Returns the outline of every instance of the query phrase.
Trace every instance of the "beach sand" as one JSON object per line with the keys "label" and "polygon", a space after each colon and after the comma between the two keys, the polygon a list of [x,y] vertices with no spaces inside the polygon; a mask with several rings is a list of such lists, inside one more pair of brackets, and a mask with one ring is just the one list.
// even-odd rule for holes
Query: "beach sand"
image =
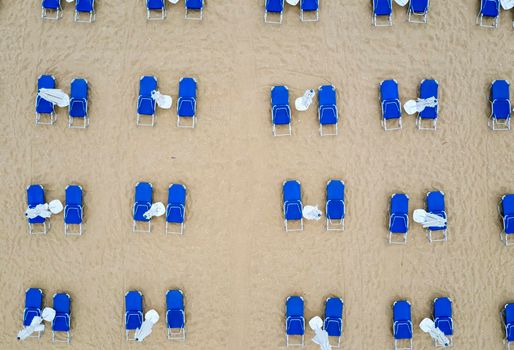
{"label": "beach sand", "polygon": [[[144,293],[145,310],[156,309],[162,317],[151,336],[140,346],[148,349],[284,349],[284,300],[291,293],[304,296],[306,319],[323,314],[325,298],[335,294],[345,300],[343,349],[392,349],[391,306],[395,299],[406,298],[412,303],[415,349],[432,349],[431,341],[416,325],[431,314],[433,297],[449,296],[454,300],[455,349],[501,349],[503,333],[498,313],[505,302],[514,301],[514,248],[506,249],[498,238],[501,226],[496,207],[502,194],[514,192],[513,159],[514,132],[492,132],[487,128],[489,84],[496,78],[514,81],[512,11],[502,13],[498,30],[487,30],[474,25],[480,1],[432,1],[427,26],[406,23],[406,10],[395,5],[393,28],[372,28],[370,1],[321,1],[320,23],[301,23],[298,8],[287,6],[282,26],[263,24],[263,0],[208,1],[202,22],[183,20],[183,2],[169,8],[167,21],[146,22],[144,1],[98,1],[96,24],[73,23],[73,6],[64,2],[64,18],[58,21],[41,21],[39,1],[0,2],[0,104],[3,114],[0,191],[0,305],[0,349],[46,349],[51,346],[49,328],[41,340],[18,343],[15,336],[21,326],[25,288],[38,287],[44,289],[46,306],[55,292],[66,291],[72,296],[72,345],[74,349],[133,349],[124,339],[124,293],[133,288]],[[319,137],[316,103],[306,113],[293,112],[293,137],[273,138],[271,131],[269,91],[275,83],[289,86],[291,103],[306,90],[324,84],[336,85],[341,118],[339,137]],[[281,185],[288,177],[301,180],[304,203],[323,205],[326,180],[340,177],[346,184],[347,216],[345,232],[325,232],[323,221],[306,223],[304,233],[285,233],[283,227]],[[437,132],[416,131],[414,118],[404,115],[404,129],[398,133],[381,130],[377,87],[382,79],[397,79],[402,102],[416,97],[421,79],[436,78],[440,85],[440,116]],[[391,193],[404,192],[410,196],[410,210],[423,207],[427,190],[444,190],[449,221],[449,242],[429,245],[422,228],[412,222],[406,247],[387,244],[387,211]],[[33,182],[45,186],[47,199],[64,199],[64,187],[73,182],[83,186],[85,193],[85,232],[82,237],[64,238],[62,215],[51,218],[52,228],[47,236],[29,237],[23,214],[26,204],[25,188]],[[59,108],[57,124],[51,127],[34,125],[35,81],[40,74],[54,74],[58,86],[68,92],[71,79],[84,76],[90,83],[90,127],[86,130],[67,129],[67,111]],[[198,126],[193,130],[176,128],[176,110],[158,110],[156,128],[137,127],[135,123],[139,76],[147,74],[156,75],[161,92],[177,97],[179,78],[190,75],[198,80]],[[146,180],[154,185],[154,200],[166,202],[168,184],[181,181],[188,187],[187,222],[184,236],[164,236],[164,218],[155,218],[152,234],[131,233],[134,184]],[[187,341],[170,343],[165,336],[165,291],[180,287],[186,296]],[[317,349],[310,340],[314,333],[307,329],[305,349]]]}

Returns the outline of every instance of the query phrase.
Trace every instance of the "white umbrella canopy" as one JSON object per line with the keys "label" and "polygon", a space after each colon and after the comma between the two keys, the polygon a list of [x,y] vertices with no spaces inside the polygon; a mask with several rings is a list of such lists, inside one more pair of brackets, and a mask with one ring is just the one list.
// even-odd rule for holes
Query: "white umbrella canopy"
{"label": "white umbrella canopy", "polygon": [[44,331],[45,327],[42,323],[43,321],[52,322],[55,317],[56,313],[54,309],[48,307],[44,309],[41,314],[41,317],[37,316],[33,317],[30,325],[24,328],[18,332],[17,337],[18,340],[24,340],[29,337],[30,337],[32,333],[36,332],[40,332]]}
{"label": "white umbrella canopy", "polygon": [[409,0],[395,0],[395,1],[398,5],[403,7],[403,6],[407,5],[407,4]]}
{"label": "white umbrella canopy", "polygon": [[305,219],[309,220],[313,220],[317,221],[321,219],[322,213],[319,209],[318,206],[315,206],[305,205],[302,211],[302,215]]}
{"label": "white umbrella canopy", "polygon": [[60,201],[56,199],[51,201],[50,203],[40,204],[37,205],[33,208],[27,208],[24,214],[27,218],[32,219],[36,217],[48,218],[52,215],[59,214],[63,209],[63,205]]}
{"label": "white umbrella canopy", "polygon": [[289,5],[294,6],[298,5],[298,4],[300,0],[286,0],[286,1]]}
{"label": "white umbrella canopy", "polygon": [[509,10],[513,8],[514,8],[514,0],[501,0],[500,2],[504,10]]}
{"label": "white umbrella canopy", "polygon": [[153,216],[157,216],[158,217],[164,215],[165,211],[166,211],[165,208],[164,204],[161,202],[155,202],[157,203],[153,203],[149,210],[142,215],[147,219],[149,219],[153,217]]}
{"label": "white umbrella canopy", "polygon": [[414,221],[420,224],[425,228],[430,227],[443,227],[447,225],[447,220],[444,218],[440,216],[433,214],[429,213],[422,209],[416,209],[413,213],[413,217]]}
{"label": "white umbrella canopy", "polygon": [[431,97],[424,99],[408,100],[404,105],[404,110],[405,110],[407,114],[412,115],[416,113],[422,112],[426,107],[436,107],[438,104],[438,100],[434,97]]}
{"label": "white umbrella canopy", "polygon": [[135,337],[136,341],[142,342],[144,339],[152,333],[152,329],[155,323],[157,323],[159,319],[159,315],[154,309],[148,311],[145,315],[145,319],[141,326],[135,333]]}
{"label": "white umbrella canopy", "polygon": [[158,106],[163,109],[170,109],[172,106],[172,97],[167,95],[162,94],[158,91],[152,91],[151,96],[153,100],[155,100]]}
{"label": "white umbrella canopy", "polygon": [[449,347],[450,345],[450,341],[440,329],[435,327],[435,324],[432,319],[426,318],[421,321],[421,322],[419,326],[423,332],[428,333],[432,338],[436,344],[440,344],[438,345],[444,347]]}
{"label": "white umbrella canopy", "polygon": [[297,111],[305,111],[308,109],[312,102],[315,95],[315,91],[311,89],[312,90],[306,90],[303,96],[300,97],[295,100],[295,107]]}
{"label": "white umbrella canopy", "polygon": [[312,338],[312,341],[320,346],[320,350],[331,350],[331,346],[329,342],[329,338],[328,333],[324,330],[322,329],[323,325],[323,321],[322,320],[319,316],[315,316],[309,321],[309,325],[311,329],[315,332],[315,336],[316,337]]}
{"label": "white umbrella canopy", "polygon": [[38,95],[45,100],[57,105],[60,107],[66,107],[70,104],[70,99],[68,95],[61,90],[59,89],[53,89],[41,88],[39,91]]}

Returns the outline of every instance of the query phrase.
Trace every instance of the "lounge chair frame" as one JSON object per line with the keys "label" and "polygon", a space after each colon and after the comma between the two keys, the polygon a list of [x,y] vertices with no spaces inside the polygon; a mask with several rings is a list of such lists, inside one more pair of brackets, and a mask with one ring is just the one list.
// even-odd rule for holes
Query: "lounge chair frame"
{"label": "lounge chair frame", "polygon": [[[66,224],[65,222],[64,227],[64,232],[65,236],[81,236],[83,232],[82,228],[82,224]],[[70,228],[75,226],[78,226],[78,231],[75,231]]]}
{"label": "lounge chair frame", "polygon": [[[55,332],[57,331],[52,331],[52,343],[57,343],[62,342],[60,343],[65,343],[69,344],[71,341],[71,336],[70,331],[62,332],[64,331]],[[66,333],[65,337],[67,337],[63,340],[64,339],[58,339],[60,338],[56,336],[56,333]]]}
{"label": "lounge chair frame", "polygon": [[[341,339],[343,331],[344,325],[344,318],[342,317],[341,316],[340,333],[341,335],[337,337],[337,342],[337,344],[332,344],[330,341],[331,338],[336,338],[336,337],[333,337],[329,336],[329,344],[330,344],[332,348],[340,348],[341,343]],[[326,319],[323,319],[323,326],[325,329],[325,325]],[[325,304],[331,298],[330,297],[325,300]],[[341,298],[337,298],[340,299],[344,306],[343,300]],[[331,320],[327,321],[330,322],[330,321]]]}
{"label": "lounge chair frame", "polygon": [[[390,119],[385,119],[384,116],[384,105],[389,103],[393,103],[390,101],[381,101],[382,115],[381,122],[382,126],[385,131],[390,131],[401,130],[402,128],[402,117],[397,118],[397,125],[394,127],[388,127],[388,120]],[[400,101],[398,99],[394,100],[398,102],[399,105]]]}
{"label": "lounge chair frame", "polygon": [[[397,350],[412,350],[413,348],[413,342],[412,338],[410,339],[400,339],[402,340],[395,339],[394,342],[394,349]],[[399,347],[399,343],[402,342],[406,342],[404,341],[408,341],[408,347]]]}
{"label": "lounge chair frame", "polygon": [[[147,222],[133,220],[133,232],[136,233],[151,233],[151,220]],[[143,226],[143,228],[138,228],[138,226]],[[147,224],[147,228],[146,229],[144,228],[146,224]],[[140,223],[139,225],[137,224]]]}
{"label": "lounge chair frame", "polygon": [[[63,13],[62,8],[60,5],[55,11],[50,9],[50,11],[42,6],[42,9],[41,18],[45,20],[57,20],[63,17]],[[49,12],[55,12],[55,16],[49,16]]]}
{"label": "lounge chair frame", "polygon": [[[155,124],[156,105],[156,101],[151,98],[147,97],[142,97],[140,100],[138,97],[138,108],[141,101],[146,100],[151,100],[154,106],[154,113],[150,115],[142,115],[138,113],[137,112],[136,125],[139,126],[146,126],[153,127]],[[150,123],[146,123],[142,121],[143,118],[147,119],[148,118],[152,119]]]}
{"label": "lounge chair frame", "polygon": [[[133,330],[129,330],[125,329],[126,339],[126,341],[136,341],[135,334],[138,329]],[[125,310],[123,322],[124,323],[124,327],[126,327],[127,314],[127,310]],[[141,319],[142,322],[144,319],[143,313],[142,311],[138,311],[138,315]],[[141,295],[142,296],[141,292],[140,291],[136,291]],[[132,331],[133,335],[131,337],[130,334]],[[128,292],[124,294],[126,295],[130,292]],[[142,309],[144,310],[144,304]],[[143,303],[144,303],[144,299],[143,298]]]}
{"label": "lounge chair frame", "polygon": [[162,20],[166,19],[167,15],[166,4],[166,0],[163,1],[164,5],[162,9],[160,9],[160,16],[154,15],[159,13],[159,9],[149,9],[147,5],[146,11],[147,15],[147,20]]}
{"label": "lounge chair frame", "polygon": [[376,27],[388,27],[393,25],[392,16],[392,0],[391,3],[391,14],[388,15],[387,22],[383,23],[377,21],[377,17],[386,17],[382,15],[381,16],[377,16],[375,13],[374,2],[373,4],[373,8],[372,25],[374,25]]}
{"label": "lounge chair frame", "polygon": [[[427,237],[430,243],[437,242],[444,242],[448,240],[448,236],[447,229],[441,230],[433,231],[427,228]],[[438,233],[442,234],[442,238],[435,238],[432,236],[436,234],[440,234]],[[447,212],[444,212],[445,218],[447,218],[446,213]]]}
{"label": "lounge chair frame", "polygon": [[505,334],[505,338],[503,339],[504,349],[507,350],[511,350],[511,344],[514,343],[513,341],[509,341],[507,340],[508,328],[505,319],[504,311],[507,304],[506,304],[500,313],[500,319],[502,324],[504,328]]}
{"label": "lounge chair frame", "polygon": [[[326,221],[326,231],[344,231],[345,227],[344,224],[344,216],[343,218],[339,220],[335,220],[327,218]],[[345,209],[346,211],[346,207],[345,205]]]}
{"label": "lounge chair frame", "polygon": [[[494,117],[493,107],[495,103],[498,100],[494,99],[496,100],[490,100],[491,108],[491,112],[490,117],[488,122],[488,126],[494,131],[509,131],[511,128],[510,116],[503,122]],[[512,111],[512,107],[511,102],[512,101],[508,100],[509,107],[509,111]],[[510,86],[510,82],[506,81],[509,86]],[[490,85],[492,86],[496,80]]]}
{"label": "lounge chair frame", "polygon": [[[89,118],[86,114],[86,116],[82,118],[80,117],[73,117],[69,116],[68,119],[68,128],[83,129],[89,127]],[[74,121],[78,119],[83,119],[82,124],[78,124],[78,126]],[[87,107],[87,102],[85,102],[86,104],[86,109]]]}
{"label": "lounge chair frame", "polygon": [[[165,231],[166,235],[170,234],[174,234],[183,235],[185,224],[184,222],[180,223],[174,223],[168,222],[166,219],[165,227]],[[185,206],[181,205],[170,205],[166,208],[166,212],[169,208],[177,208],[183,211],[183,216],[185,221],[186,210]],[[173,226],[179,226],[181,230],[177,231],[171,230],[168,228]]]}
{"label": "lounge chair frame", "polygon": [[[203,20],[203,13],[204,1],[202,0],[202,7],[199,9],[188,9],[187,5],[186,0],[185,1],[185,13],[184,18],[190,20],[199,20],[199,21]],[[190,13],[197,13],[196,17],[195,15],[191,16]]]}
{"label": "lounge chair frame", "polygon": [[[286,347],[290,347],[297,346],[303,347],[304,346],[304,342],[305,334],[299,335],[293,335],[291,336],[287,334],[287,331],[286,332]],[[289,337],[300,337],[300,342],[291,342],[289,339]],[[302,317],[303,327],[304,330],[305,328],[305,319],[306,318]],[[287,328],[288,318],[286,318],[285,325],[287,330]]]}
{"label": "lounge chair frame", "polygon": [[[285,218],[284,221],[285,232],[292,232],[303,231],[304,229],[303,221],[303,217],[298,220],[289,220]],[[300,227],[298,228],[290,229],[288,225],[288,221],[299,221],[300,223]],[[284,218],[286,214],[286,205],[289,203],[284,203],[283,206],[283,208]]]}
{"label": "lounge chair frame", "polygon": [[493,20],[492,24],[485,24],[484,19],[484,17],[491,18],[490,16],[485,16],[481,13],[482,11],[482,5],[481,3],[481,7],[477,16],[476,22],[480,27],[496,29],[497,28],[499,24],[500,10],[500,4],[498,1],[498,14]]}
{"label": "lounge chair frame", "polygon": [[[337,136],[338,134],[338,124],[339,120],[336,120],[338,121],[334,124],[333,125],[329,124],[324,125],[320,123],[319,129],[320,135],[321,136]],[[328,132],[323,133],[324,127],[328,128],[332,126],[335,128],[335,132],[332,133]],[[337,106],[334,106],[336,115],[337,115],[337,119],[339,119],[339,112]],[[319,107],[318,110],[318,120],[321,121],[321,113]]]}
{"label": "lounge chair frame", "polygon": [[502,210],[501,208],[504,197],[505,199],[505,194],[501,199],[497,206],[497,209],[500,216],[502,220],[503,228],[501,232],[500,233],[500,239],[505,245],[506,246],[514,245],[514,234],[507,234],[505,231],[506,224],[505,220],[505,216],[502,214]]}
{"label": "lounge chair frame", "polygon": [[[277,130],[276,124],[273,121],[273,111],[272,114],[272,128],[273,136],[277,137],[284,136],[290,136],[292,135],[292,131],[291,120],[287,125],[287,132],[282,133],[278,133]],[[286,124],[279,124],[280,126],[284,126]]]}
{"label": "lounge chair frame", "polygon": [[92,5],[92,9],[89,13],[89,17],[86,17],[86,19],[82,19],[83,16],[80,14],[83,12],[80,12],[75,9],[74,14],[74,21],[78,23],[91,23],[95,21],[96,19],[96,13],[94,7],[95,3],[94,0],[93,0]]}
{"label": "lounge chair frame", "polygon": [[427,24],[428,22],[428,17],[427,19],[429,4],[430,6],[430,0],[428,0],[427,5],[427,10],[426,10],[422,13],[414,12],[411,8],[409,3],[409,5],[407,10],[408,14],[408,22],[412,23],[421,24]]}
{"label": "lounge chair frame", "polygon": [[[186,335],[186,327],[185,323],[186,321],[185,314],[183,310],[179,310],[182,312],[184,322],[184,326],[181,328],[171,328],[167,327],[167,339],[170,340],[174,340],[185,341]],[[166,325],[168,325],[168,313],[166,310]],[[177,329],[180,330],[177,332],[172,330]]]}
{"label": "lounge chair frame", "polygon": [[[300,7],[300,18],[302,22],[318,22],[319,20],[319,2],[318,5],[318,9],[317,9],[314,11],[305,11],[301,8],[301,4]],[[304,14],[305,12],[309,13],[314,12],[314,17],[312,18],[306,18]],[[300,4],[302,1],[304,0],[300,0]]]}
{"label": "lounge chair frame", "polygon": [[[48,223],[46,218],[45,221],[46,222],[33,224],[32,223],[28,223],[29,230],[29,234],[32,235],[47,234],[51,226],[49,222]],[[37,230],[38,225],[43,227],[42,230]]]}
{"label": "lounge chair frame", "polygon": [[[418,130],[427,131],[435,131],[437,128],[437,118],[431,119],[425,119],[420,117],[419,112],[416,118],[416,126]],[[431,120],[431,126],[429,127],[424,126],[424,121],[428,121],[426,120]]]}
{"label": "lounge chair frame", "polygon": [[[267,0],[264,0],[265,11],[264,18],[264,22],[270,24],[282,24],[283,19],[284,5],[285,0],[282,0],[282,10],[279,15],[279,19],[278,21],[268,20],[268,12],[266,8],[266,6]],[[274,14],[276,14],[276,12],[271,12]]]}
{"label": "lounge chair frame", "polygon": [[[391,231],[389,231],[389,244],[393,244],[404,245],[407,243],[408,230],[406,233],[394,233]],[[388,213],[389,219],[389,227],[391,227],[392,222],[391,213],[389,209]],[[407,228],[409,225],[409,218],[407,214],[406,224]],[[402,237],[402,240],[393,240],[393,237]]]}
{"label": "lounge chair frame", "polygon": [[[49,113],[51,114],[44,114],[36,112],[36,116],[35,121],[36,125],[51,125],[55,124],[56,120],[56,113],[54,112]],[[50,121],[46,122],[42,121],[42,117],[48,115],[50,116]]]}

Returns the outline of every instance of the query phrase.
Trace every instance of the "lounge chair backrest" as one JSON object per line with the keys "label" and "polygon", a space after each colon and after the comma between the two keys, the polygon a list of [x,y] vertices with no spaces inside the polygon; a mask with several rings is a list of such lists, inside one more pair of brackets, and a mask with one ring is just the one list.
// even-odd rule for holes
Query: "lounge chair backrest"
{"label": "lounge chair backrest", "polygon": [[180,184],[171,184],[168,190],[168,204],[185,204],[186,192],[186,188],[184,185]]}
{"label": "lounge chair backrest", "polygon": [[502,211],[504,216],[509,216],[514,215],[514,194],[508,194],[504,196],[502,200]]}
{"label": "lounge chair backrest", "polygon": [[320,106],[325,105],[331,106],[336,104],[336,91],[333,85],[322,85],[318,90],[318,102]]}
{"label": "lounge chair backrest", "polygon": [[68,185],[65,191],[66,205],[82,205],[82,189],[80,186],[76,185]]}
{"label": "lounge chair backrest", "polygon": [[85,12],[89,12],[93,11],[94,7],[94,0],[76,0],[76,4],[75,7],[77,11]]}
{"label": "lounge chair backrest", "polygon": [[492,83],[491,88],[491,99],[494,100],[510,100],[510,89],[509,82],[505,80],[496,80]]}
{"label": "lounge chair backrest", "polygon": [[339,298],[335,297],[334,297],[327,299],[325,307],[325,317],[338,318],[342,318],[343,306],[343,301]]}
{"label": "lounge chair backrest", "polygon": [[380,88],[381,94],[381,99],[384,101],[392,100],[396,100],[399,99],[398,85],[396,81],[391,79],[389,80],[384,80],[381,84]]}
{"label": "lounge chair backrest", "polygon": [[484,16],[495,17],[499,15],[500,7],[500,0],[481,0],[481,12]]}
{"label": "lounge chair backrest", "polygon": [[432,191],[434,192],[429,192],[427,196],[427,208],[429,212],[441,212],[445,211],[444,195],[445,194],[440,191]]}
{"label": "lounge chair backrest", "polygon": [[38,90],[42,88],[55,88],[56,84],[55,79],[52,75],[41,75],[38,79]]}
{"label": "lounge chair backrest", "polygon": [[152,186],[150,183],[145,182],[141,182],[136,185],[135,190],[135,201],[138,202],[147,202],[152,203],[152,195],[153,191]]}
{"label": "lounge chair backrest", "polygon": [[183,294],[181,290],[169,290],[166,294],[166,301],[167,309],[170,310],[182,310],[184,309],[184,305]]}
{"label": "lounge chair backrest", "polygon": [[60,313],[69,314],[70,312],[70,302],[71,300],[68,294],[64,293],[59,293],[54,295],[53,300],[53,307],[56,312],[56,313]]}
{"label": "lounge chair backrest", "polygon": [[428,9],[429,4],[429,0],[410,0],[410,7],[414,13],[423,13],[427,11]]}
{"label": "lounge chair backrest", "polygon": [[510,303],[510,304],[505,305],[504,312],[505,321],[506,323],[514,326],[514,303]]}
{"label": "lounge chair backrest", "polygon": [[152,91],[157,90],[157,79],[153,76],[144,76],[140,78],[140,87],[139,94],[142,96],[147,97],[151,96]]}
{"label": "lounge chair backrest", "polygon": [[304,303],[303,299],[299,296],[289,296],[286,302],[286,317],[303,317],[304,313]]}
{"label": "lounge chair backrest", "polygon": [[266,0],[265,6],[266,4],[266,10],[270,12],[282,12],[284,8],[284,0]]}
{"label": "lounge chair backrest", "polygon": [[443,298],[438,298],[434,300],[434,312],[433,314],[434,318],[451,318],[452,316],[452,303],[450,299],[445,297]]}
{"label": "lounge chair backrest", "polygon": [[391,198],[391,212],[395,214],[403,214],[407,215],[408,213],[408,205],[409,199],[407,195],[402,193],[395,193]]}
{"label": "lounge chair backrest", "polygon": [[185,77],[180,80],[179,85],[179,97],[185,98],[187,97],[192,98],[196,98],[197,90],[197,84],[194,78]]}
{"label": "lounge chair backrest", "polygon": [[319,0],[300,0],[300,8],[304,11],[315,11],[319,9]]}
{"label": "lounge chair backrest", "polygon": [[41,290],[37,288],[31,288],[26,291],[25,302],[25,307],[28,308],[33,308],[40,309],[42,305],[42,301],[43,295]]}
{"label": "lounge chair backrest", "polygon": [[87,99],[88,97],[88,85],[87,80],[79,78],[75,78],[71,83],[71,88],[70,95],[71,98],[80,99]]}
{"label": "lounge chair backrest", "polygon": [[271,101],[272,105],[276,106],[279,105],[289,105],[289,95],[288,88],[285,86],[274,86],[272,90],[271,91]]}

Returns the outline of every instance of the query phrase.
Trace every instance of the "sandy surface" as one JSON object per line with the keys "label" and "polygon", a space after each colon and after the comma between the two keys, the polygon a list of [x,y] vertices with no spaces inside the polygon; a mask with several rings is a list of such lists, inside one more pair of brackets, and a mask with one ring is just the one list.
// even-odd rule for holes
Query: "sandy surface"
{"label": "sandy surface", "polygon": [[[146,309],[155,308],[163,317],[142,347],[150,349],[284,349],[284,299],[295,292],[305,297],[307,318],[321,314],[326,296],[337,295],[345,299],[344,349],[392,349],[391,304],[397,297],[410,299],[415,323],[430,314],[432,298],[448,294],[454,301],[455,349],[500,349],[503,335],[498,315],[501,305],[514,299],[514,249],[506,249],[499,240],[500,222],[495,207],[502,194],[514,191],[512,144],[514,133],[492,133],[487,127],[489,83],[495,79],[514,79],[512,13],[503,13],[498,30],[481,29],[474,24],[479,1],[432,1],[427,27],[407,23],[404,9],[395,6],[393,28],[374,28],[370,26],[371,8],[369,0],[322,1],[321,22],[304,24],[298,20],[298,9],[287,6],[283,26],[264,25],[262,0],[236,0],[208,1],[203,22],[184,21],[182,4],[171,7],[167,21],[146,23],[144,2],[116,0],[97,3],[97,22],[91,25],[73,23],[71,5],[65,3],[64,18],[57,22],[40,20],[39,1],[0,2],[0,102],[3,112],[0,191],[0,282],[0,349],[47,349],[50,345],[50,331],[40,340],[18,344],[14,337],[21,324],[25,288],[41,287],[48,306],[55,291],[67,291],[72,297],[72,346],[77,349],[132,349],[124,340],[124,292],[137,288],[144,293]],[[319,137],[315,109],[293,115],[293,137],[272,138],[268,91],[273,84],[288,84],[292,98],[327,82],[336,85],[342,121],[339,137]],[[342,177],[347,187],[347,217],[345,233],[325,233],[322,222],[307,222],[305,232],[286,234],[282,227],[281,184],[288,177],[302,181],[304,203],[323,205],[326,180]],[[411,210],[423,206],[426,191],[440,189],[446,192],[450,242],[431,246],[420,227],[412,225],[407,246],[390,246],[386,243],[388,198],[395,191],[409,193]],[[385,134],[379,123],[378,84],[382,79],[398,79],[402,101],[416,97],[420,80],[433,77],[440,82],[440,119],[436,133],[416,131],[413,117],[404,116],[404,130]],[[26,200],[25,189],[31,182],[44,184],[49,199],[64,199],[64,187],[74,181],[85,188],[85,234],[79,238],[64,238],[62,216],[51,218],[52,228],[46,237],[29,237],[23,216]],[[194,131],[175,128],[176,111],[159,110],[155,129],[135,126],[135,110],[139,77],[144,74],[156,74],[162,92],[177,96],[179,77],[194,76],[199,85],[198,126]],[[35,126],[33,113],[37,76],[46,73],[55,75],[58,86],[68,91],[70,80],[80,75],[90,82],[90,128],[84,131],[66,129],[66,110],[60,109],[55,127]],[[189,189],[187,226],[184,237],[164,236],[164,218],[156,219],[151,235],[131,234],[131,209],[135,182],[153,182],[155,200],[166,201],[166,189],[171,182],[184,182]],[[186,343],[169,343],[164,336],[165,290],[178,287],[185,292],[188,334]],[[415,349],[431,349],[430,340],[416,327],[414,338]],[[307,349],[316,349],[310,342],[311,331],[307,331]]]}

